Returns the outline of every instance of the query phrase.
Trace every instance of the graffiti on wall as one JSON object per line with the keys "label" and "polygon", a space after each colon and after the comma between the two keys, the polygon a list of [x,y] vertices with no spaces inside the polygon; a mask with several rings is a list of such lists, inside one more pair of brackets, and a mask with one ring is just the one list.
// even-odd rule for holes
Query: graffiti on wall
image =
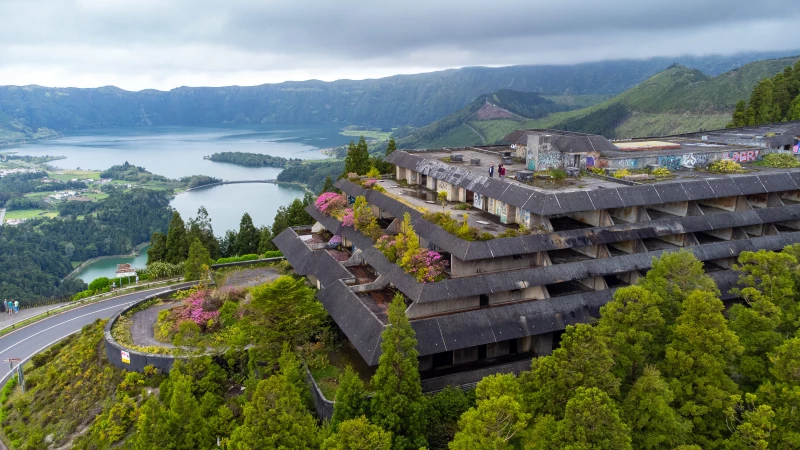
{"label": "graffiti on wall", "polygon": [[672,155],[667,156],[662,156],[658,157],[658,162],[659,166],[666,168],[671,171],[676,171],[680,169],[681,162],[682,158],[680,156]]}
{"label": "graffiti on wall", "polygon": [[728,152],[724,155],[726,159],[730,159],[736,162],[744,163],[745,162],[752,162],[757,160],[760,150],[743,150],[741,151],[732,152]]}
{"label": "graffiti on wall", "polygon": [[594,157],[590,156],[587,156],[586,159],[586,164],[585,162],[586,167],[593,167],[595,163],[594,161]]}
{"label": "graffiti on wall", "polygon": [[538,162],[538,170],[544,170],[548,168],[556,168],[562,166],[561,156],[561,152],[540,152]]}
{"label": "graffiti on wall", "polygon": [[797,154],[798,153],[800,152],[800,138],[796,137],[795,137],[793,145],[793,153]]}
{"label": "graffiti on wall", "polygon": [[636,168],[638,165],[638,159],[623,159],[619,161],[619,163],[620,167],[625,168]]}
{"label": "graffiti on wall", "polygon": [[531,214],[529,210],[521,209],[520,208],[520,213],[522,224],[526,227],[530,229],[531,228],[530,219],[530,214]]}
{"label": "graffiti on wall", "polygon": [[474,207],[479,209],[483,209],[483,197],[481,194],[475,193],[473,199],[473,205]]}
{"label": "graffiti on wall", "polygon": [[437,187],[437,191],[441,192],[443,191],[448,192],[449,190],[449,184],[443,181],[438,181]]}

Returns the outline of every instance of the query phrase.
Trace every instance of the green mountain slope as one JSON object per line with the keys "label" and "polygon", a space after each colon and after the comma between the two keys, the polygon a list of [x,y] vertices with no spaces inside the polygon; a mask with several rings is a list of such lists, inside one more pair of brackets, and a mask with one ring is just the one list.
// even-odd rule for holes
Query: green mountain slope
{"label": "green mountain slope", "polygon": [[541,128],[552,128],[602,134],[608,137],[623,138],[672,134],[725,127],[737,102],[747,98],[760,79],[776,74],[800,58],[792,57],[750,63],[738,69],[711,78],[697,70],[679,66],[673,66],[615,97],[587,108],[555,114],[533,122],[531,126]]}
{"label": "green mountain slope", "polygon": [[409,134],[396,136],[398,146],[402,148],[428,148],[479,145],[484,145],[494,142],[506,134],[507,130],[516,129],[533,119],[543,117],[555,111],[566,111],[568,107],[547,99],[537,94],[507,90],[502,90],[492,94],[480,96],[469,105],[455,113],[421,128],[412,130]]}
{"label": "green mountain slope", "polygon": [[133,92],[111,87],[91,89],[0,86],[0,144],[33,137],[42,132],[89,128],[158,125],[181,125],[204,126],[229,123],[318,124],[357,125],[385,127],[422,126],[447,116],[469,105],[479,95],[504,89],[537,93],[574,102],[575,107],[586,105],[575,96],[607,96],[621,93],[676,62],[714,75],[756,60],[789,54],[772,52],[732,55],[607,61],[561,66],[470,67],[422,74],[395,76],[377,79],[325,82],[314,80],[252,86],[205,87],[181,87],[167,92],[152,90]]}

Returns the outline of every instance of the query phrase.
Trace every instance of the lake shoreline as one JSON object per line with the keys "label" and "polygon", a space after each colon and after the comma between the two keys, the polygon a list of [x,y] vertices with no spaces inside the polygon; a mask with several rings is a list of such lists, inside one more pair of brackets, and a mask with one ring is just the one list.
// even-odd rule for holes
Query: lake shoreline
{"label": "lake shoreline", "polygon": [[95,257],[90,259],[83,262],[78,266],[71,272],[61,280],[62,282],[67,280],[73,277],[88,266],[92,264],[105,259],[118,258],[122,258],[135,257],[140,256],[141,250],[146,247],[150,245],[150,242],[145,242],[134,247],[131,253],[122,255],[107,255]]}

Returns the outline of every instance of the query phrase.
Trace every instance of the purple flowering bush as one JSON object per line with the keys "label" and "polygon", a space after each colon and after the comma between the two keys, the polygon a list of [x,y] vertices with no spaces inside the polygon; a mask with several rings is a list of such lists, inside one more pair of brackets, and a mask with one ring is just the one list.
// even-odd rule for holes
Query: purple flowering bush
{"label": "purple flowering bush", "polygon": [[341,218],[343,225],[348,226],[354,226],[355,220],[354,210],[351,208],[345,208]]}

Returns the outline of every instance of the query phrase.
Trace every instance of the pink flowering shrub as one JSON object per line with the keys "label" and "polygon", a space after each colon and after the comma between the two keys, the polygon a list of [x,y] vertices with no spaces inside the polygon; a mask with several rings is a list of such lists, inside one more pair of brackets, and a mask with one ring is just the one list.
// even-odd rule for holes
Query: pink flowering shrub
{"label": "pink flowering shrub", "polygon": [[318,210],[327,215],[334,216],[343,210],[346,205],[346,199],[340,194],[330,192],[326,192],[321,194],[315,201],[315,206]]}
{"label": "pink flowering shrub", "polygon": [[338,245],[342,243],[342,237],[339,235],[335,235],[330,239],[329,244],[336,245]]}
{"label": "pink flowering shrub", "polygon": [[345,208],[344,212],[342,216],[342,221],[343,225],[348,226],[353,226],[355,221],[354,210],[351,208]]}
{"label": "pink flowering shrub", "polygon": [[210,324],[214,324],[219,315],[219,310],[210,310],[206,309],[217,303],[209,300],[212,294],[208,291],[199,290],[194,292],[187,298],[183,301],[183,305],[174,309],[176,319],[174,323],[178,324],[186,320],[190,320],[197,324],[203,331],[207,330]]}
{"label": "pink flowering shrub", "polygon": [[444,278],[444,274],[448,264],[448,262],[442,259],[441,255],[436,252],[423,249],[419,249],[411,256],[409,264],[408,263],[405,268],[407,272],[414,276],[420,282],[425,283],[438,281]]}
{"label": "pink flowering shrub", "polygon": [[363,186],[365,188],[370,189],[374,186],[377,181],[373,179],[369,179],[369,180],[364,181]]}

